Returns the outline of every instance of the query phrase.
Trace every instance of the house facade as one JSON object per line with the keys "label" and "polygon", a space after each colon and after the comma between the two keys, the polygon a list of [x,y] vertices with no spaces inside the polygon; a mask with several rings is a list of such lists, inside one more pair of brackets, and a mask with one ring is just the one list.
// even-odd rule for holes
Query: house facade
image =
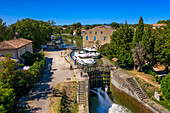
{"label": "house facade", "polygon": [[94,47],[96,45],[100,46],[106,44],[106,43],[110,43],[111,40],[110,36],[112,35],[115,30],[113,29],[109,26],[106,26],[102,25],[104,26],[98,26],[88,30],[87,31],[83,33],[83,47]]}
{"label": "house facade", "polygon": [[33,41],[22,38],[17,38],[19,39],[15,39],[6,41],[0,42],[0,55],[4,55],[8,53],[11,53],[11,57],[18,58],[27,51],[30,51],[28,52],[33,53],[32,46],[32,42]]}

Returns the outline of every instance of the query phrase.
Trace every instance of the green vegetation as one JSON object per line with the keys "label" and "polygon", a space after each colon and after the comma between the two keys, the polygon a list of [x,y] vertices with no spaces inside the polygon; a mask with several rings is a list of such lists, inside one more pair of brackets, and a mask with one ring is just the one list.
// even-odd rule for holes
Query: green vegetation
{"label": "green vegetation", "polygon": [[[142,17],[140,17],[138,25],[135,33],[133,38],[132,47],[133,48],[141,41],[142,41],[143,36],[145,32],[144,29],[144,25]],[[145,37],[144,36],[144,38],[145,38]]]}
{"label": "green vegetation", "polygon": [[111,37],[111,42],[108,46],[108,44],[103,45],[100,49],[100,53],[103,55],[105,55],[110,59],[108,60],[112,60],[112,58],[116,58],[115,57],[119,59],[119,65],[123,68],[127,68],[132,67],[132,61],[133,63],[132,57],[132,53],[130,47],[132,40],[134,32],[133,29],[128,27],[127,24],[125,26],[121,25],[120,28],[115,31]]}
{"label": "green vegetation", "polygon": [[53,113],[78,113],[78,109],[77,96],[76,81],[72,82],[70,82],[60,83],[56,84],[54,88],[52,89],[54,90],[58,90],[60,91],[56,94],[53,93],[53,97],[50,98],[50,112]]}
{"label": "green vegetation", "polygon": [[77,36],[81,36],[81,30],[82,29],[78,28],[76,34]]}
{"label": "green vegetation", "polygon": [[29,70],[23,70],[19,69],[15,70],[17,68],[21,68],[19,67],[23,65],[16,65],[14,61],[10,59],[10,54],[7,54],[5,60],[1,61],[0,65],[3,67],[0,70],[0,106],[1,106],[0,108],[1,112],[11,112],[15,106],[13,105],[16,105],[18,99],[19,99],[25,94],[32,88],[33,88],[38,79],[40,75],[43,70],[45,63],[45,58],[44,56],[40,54],[40,58],[42,58],[38,60],[40,61],[35,61],[32,66],[31,66]]}
{"label": "green vegetation", "polygon": [[95,61],[96,61],[98,65],[102,65],[103,63],[104,62],[100,59],[95,59]]}
{"label": "green vegetation", "polygon": [[3,22],[3,21],[0,17],[0,42],[6,40],[11,39],[13,38],[9,36],[10,29],[8,28],[5,22]]}
{"label": "green vegetation", "polygon": [[[12,39],[14,35],[15,36],[16,36],[20,38],[20,37],[34,41],[33,42],[33,47],[39,48],[42,44],[46,44],[46,42],[52,38],[50,38],[51,36],[53,31],[52,29],[52,25],[54,24],[47,22],[39,21],[27,18],[26,19],[22,19],[21,21],[18,20],[17,22],[13,24],[8,27],[7,27],[5,22],[4,24],[1,18],[0,21],[0,31],[3,31],[1,32],[0,33],[0,41],[9,40],[7,39]],[[17,35],[16,33],[17,31]]]}
{"label": "green vegetation", "polygon": [[155,79],[159,84],[160,82],[160,78],[157,74],[152,67],[146,64],[144,64],[142,71],[147,74],[153,75]]}
{"label": "green vegetation", "polygon": [[113,22],[109,25],[112,27],[116,29],[116,28],[120,27],[118,23],[114,22]]}
{"label": "green vegetation", "polygon": [[18,21],[14,24],[10,26],[11,29],[15,28],[18,30],[15,30],[19,33],[19,37],[20,37],[34,41],[33,42],[33,47],[39,47],[43,44],[47,44],[45,43],[51,39],[52,31],[51,23],[47,22],[39,21],[27,18],[25,19],[20,20],[22,21]]}
{"label": "green vegetation", "polygon": [[167,76],[162,79],[161,84],[161,88],[162,92],[166,99],[170,101],[170,72]]}
{"label": "green vegetation", "polygon": [[1,113],[5,113],[9,111],[12,111],[12,108],[15,104],[15,100],[14,102],[15,96],[15,94],[14,89],[9,86],[9,84],[1,82],[0,83],[0,111]]}
{"label": "green vegetation", "polygon": [[[119,28],[115,31],[111,37],[111,42],[112,43],[101,46],[100,50],[99,50],[102,55],[107,56],[109,60],[112,60],[112,58],[117,58],[119,59],[118,64],[120,67],[127,69],[132,69],[133,65],[135,70],[137,65],[138,69],[136,70],[141,71],[145,62],[148,62],[149,65],[159,64],[163,64],[165,66],[167,71],[170,64],[169,56],[170,54],[170,48],[169,50],[170,41],[169,43],[170,37],[170,27],[169,20],[167,21],[159,21],[159,23],[166,23],[167,25],[166,27],[153,29],[151,25],[144,25],[144,23],[142,17],[140,17],[139,22],[136,29],[130,26],[125,23],[125,25],[120,25],[120,28]],[[142,51],[143,49],[143,52],[139,52]]]}

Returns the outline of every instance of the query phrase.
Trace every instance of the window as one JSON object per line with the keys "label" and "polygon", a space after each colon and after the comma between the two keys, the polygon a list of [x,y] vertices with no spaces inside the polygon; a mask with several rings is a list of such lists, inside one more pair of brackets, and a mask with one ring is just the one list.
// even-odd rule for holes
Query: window
{"label": "window", "polygon": [[86,40],[88,40],[88,36],[86,36]]}
{"label": "window", "polygon": [[97,32],[94,33],[97,34]]}
{"label": "window", "polygon": [[25,52],[25,47],[24,49],[24,54]]}
{"label": "window", "polygon": [[91,35],[91,30],[90,33]]}
{"label": "window", "polygon": [[94,40],[96,40],[96,36],[94,36]]}
{"label": "window", "polygon": [[27,46],[27,51],[29,51],[28,47]]}
{"label": "window", "polygon": [[105,35],[103,38],[103,41],[107,40],[106,39]]}
{"label": "window", "polygon": [[102,34],[103,34],[102,30],[101,33]]}
{"label": "window", "polygon": [[20,57],[22,54],[22,50],[20,50]]}

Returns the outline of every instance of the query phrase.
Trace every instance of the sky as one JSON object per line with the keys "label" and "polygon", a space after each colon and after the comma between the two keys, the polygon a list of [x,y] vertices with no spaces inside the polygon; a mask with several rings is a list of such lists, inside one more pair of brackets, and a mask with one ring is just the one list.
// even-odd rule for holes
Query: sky
{"label": "sky", "polygon": [[56,23],[56,25],[63,25],[65,24],[70,25],[77,22],[81,22],[83,25],[90,24],[104,24],[104,23],[108,24],[114,22],[121,23],[125,23],[126,19],[128,24],[134,24],[138,23],[140,16],[142,16],[144,20],[144,23],[148,24],[157,23],[157,21],[162,20],[170,20],[170,0],[0,0],[0,16],[7,25],[13,24],[19,20],[26,18],[31,18],[31,19],[47,21],[50,20],[54,20]]}

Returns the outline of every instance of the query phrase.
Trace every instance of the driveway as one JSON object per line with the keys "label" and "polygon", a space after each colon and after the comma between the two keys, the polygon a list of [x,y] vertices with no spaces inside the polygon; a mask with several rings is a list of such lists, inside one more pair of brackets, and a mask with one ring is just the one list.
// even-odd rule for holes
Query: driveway
{"label": "driveway", "polygon": [[[32,92],[31,97],[27,102],[30,108],[29,108],[27,112],[30,113],[48,113],[49,101],[49,99],[51,95],[51,91],[53,87],[56,83],[63,82],[64,82],[66,78],[73,78],[73,71],[65,68],[65,63],[67,63],[63,57],[61,57],[61,51],[46,51],[45,54],[46,59],[46,63],[45,68],[41,77],[38,83],[37,84],[36,89]],[[50,72],[47,67],[49,62],[50,63],[52,64],[52,69]]]}

